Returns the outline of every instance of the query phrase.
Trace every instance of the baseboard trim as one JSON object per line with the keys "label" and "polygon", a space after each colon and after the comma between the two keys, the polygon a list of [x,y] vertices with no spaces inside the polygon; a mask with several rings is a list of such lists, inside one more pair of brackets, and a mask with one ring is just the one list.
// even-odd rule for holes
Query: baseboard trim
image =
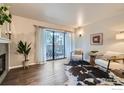
{"label": "baseboard trim", "polygon": [[[19,65],[15,66],[9,67],[9,70],[17,68],[23,67],[23,65]],[[29,66],[38,64],[40,63],[30,63]]]}
{"label": "baseboard trim", "polygon": [[[39,64],[44,65],[42,64],[47,64],[45,63],[47,62],[43,61],[42,62],[30,63],[29,66]],[[9,70],[17,68],[23,67],[23,65],[19,65],[15,66],[9,67]]]}

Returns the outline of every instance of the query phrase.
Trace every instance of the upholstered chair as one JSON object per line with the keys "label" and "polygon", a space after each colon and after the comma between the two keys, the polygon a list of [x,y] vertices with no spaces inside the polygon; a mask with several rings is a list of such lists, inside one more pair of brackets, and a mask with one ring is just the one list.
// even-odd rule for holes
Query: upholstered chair
{"label": "upholstered chair", "polygon": [[83,59],[83,50],[81,49],[77,49],[71,52],[71,61],[82,61]]}

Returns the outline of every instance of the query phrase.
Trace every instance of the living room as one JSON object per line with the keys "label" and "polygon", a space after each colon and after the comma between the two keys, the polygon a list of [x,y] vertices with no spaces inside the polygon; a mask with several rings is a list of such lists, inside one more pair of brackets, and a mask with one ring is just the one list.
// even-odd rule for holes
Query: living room
{"label": "living room", "polygon": [[[7,10],[12,16],[8,15],[10,22],[7,18],[4,23],[0,25],[2,26],[1,33],[0,46],[1,62],[1,66],[2,72],[0,80],[1,84],[6,85],[62,85],[66,86],[73,85],[77,86],[78,85],[105,85],[109,86],[118,85],[124,85],[124,71],[123,67],[124,55],[124,30],[123,32],[124,20],[124,4],[98,4],[94,3],[94,4],[79,3],[71,4],[72,3],[65,4],[47,3],[49,4],[43,3],[23,3],[21,4],[17,3],[13,3],[9,4],[3,3],[5,4],[1,4],[2,9]],[[77,53],[76,56],[72,54],[72,52]],[[88,78],[84,76],[88,73]],[[84,66],[86,62],[88,65]],[[8,63],[4,64],[4,62],[5,61]],[[108,78],[106,80],[106,74]],[[27,47],[23,50],[23,49],[24,47]],[[85,77],[85,81],[83,78]],[[5,72],[2,71],[5,70]]]}

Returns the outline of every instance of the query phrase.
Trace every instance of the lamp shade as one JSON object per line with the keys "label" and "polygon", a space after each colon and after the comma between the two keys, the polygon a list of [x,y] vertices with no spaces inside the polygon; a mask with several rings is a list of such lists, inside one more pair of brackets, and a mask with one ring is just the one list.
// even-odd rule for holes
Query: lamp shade
{"label": "lamp shade", "polygon": [[116,33],[116,38],[117,40],[121,40],[124,39],[124,33],[118,33],[117,35]]}

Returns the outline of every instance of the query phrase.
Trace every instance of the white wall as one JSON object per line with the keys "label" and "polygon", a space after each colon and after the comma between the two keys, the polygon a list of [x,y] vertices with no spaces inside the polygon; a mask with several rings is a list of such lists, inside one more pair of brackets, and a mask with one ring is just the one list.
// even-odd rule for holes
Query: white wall
{"label": "white wall", "polygon": [[35,31],[35,27],[32,25],[47,26],[51,28],[62,29],[72,31],[73,29],[66,26],[57,25],[43,22],[39,21],[26,18],[18,16],[13,15],[12,24],[12,37],[10,45],[10,67],[12,68],[13,66],[17,66],[17,67],[21,65],[23,60],[24,60],[23,56],[22,56],[16,52],[17,46],[17,42],[18,44],[19,40],[23,40],[28,42],[30,43],[31,41],[31,48],[32,46],[31,52],[29,56],[30,62],[29,60],[29,64],[34,64],[36,63],[35,56],[36,52],[35,35],[36,34]]}
{"label": "white wall", "polygon": [[[94,50],[103,51],[103,52],[107,51],[111,51],[122,52],[124,53],[124,40],[116,40],[115,37],[116,33],[118,33],[118,31],[124,31],[124,13],[120,14],[116,14],[118,15],[114,16],[101,20],[98,21],[90,24],[82,28],[84,29],[82,29],[84,32],[83,37],[79,37],[78,31],[76,32],[75,37],[76,42],[75,45],[76,48],[81,48],[85,51],[84,52],[85,56],[84,54],[85,59],[88,59],[89,58],[88,53],[89,51]],[[90,34],[94,34],[96,33],[103,33],[103,45],[90,45]]]}

